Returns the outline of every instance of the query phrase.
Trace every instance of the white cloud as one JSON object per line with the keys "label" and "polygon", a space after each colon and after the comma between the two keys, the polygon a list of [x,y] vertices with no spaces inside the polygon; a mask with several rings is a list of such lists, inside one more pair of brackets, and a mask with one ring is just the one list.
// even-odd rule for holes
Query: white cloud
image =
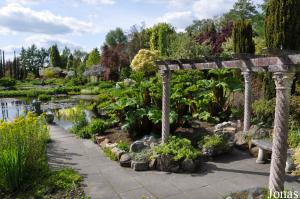
{"label": "white cloud", "polygon": [[180,31],[182,30],[194,20],[192,19],[195,19],[192,12],[190,11],[183,11],[181,12],[169,12],[162,16],[157,19],[158,22],[164,22],[169,23],[176,27]]}
{"label": "white cloud", "polygon": [[112,5],[116,3],[114,0],[77,0],[77,1],[88,4],[93,5],[105,4],[106,5]]}
{"label": "white cloud", "polygon": [[88,32],[92,32],[92,24],[70,17],[64,17],[56,15],[51,12],[46,10],[40,11],[36,11],[18,4],[8,4],[0,9],[0,26],[10,30],[10,31],[21,32],[38,33],[51,34],[49,35],[58,34],[77,33]]}
{"label": "white cloud", "polygon": [[198,0],[194,2],[193,7],[194,14],[200,19],[209,18],[216,16],[218,16],[230,10],[235,2],[237,1],[235,0],[210,0],[209,2],[206,0]]}

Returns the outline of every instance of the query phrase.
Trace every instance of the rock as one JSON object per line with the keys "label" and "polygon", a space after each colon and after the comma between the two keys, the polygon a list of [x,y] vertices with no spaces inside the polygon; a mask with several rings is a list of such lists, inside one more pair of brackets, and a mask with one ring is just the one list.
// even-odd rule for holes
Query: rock
{"label": "rock", "polygon": [[149,165],[149,169],[151,170],[155,170],[156,168],[157,162],[157,158],[154,158],[150,160]]}
{"label": "rock", "polygon": [[170,172],[175,172],[175,173],[180,171],[180,167],[179,162],[177,162],[173,160],[173,156],[169,155],[159,155],[157,158],[157,169],[161,171]]}
{"label": "rock", "polygon": [[126,152],[116,147],[114,147],[114,149],[113,147],[111,151],[115,154],[118,159],[119,161],[121,157],[121,156]]}
{"label": "rock", "polygon": [[241,130],[240,132],[239,132],[234,135],[234,139],[233,141],[235,145],[236,146],[240,149],[244,150],[248,150],[249,148],[248,140],[247,139],[245,135]]}
{"label": "rock", "polygon": [[53,124],[54,120],[54,116],[53,112],[49,111],[48,110],[45,114],[45,119],[48,124]]}
{"label": "rock", "polygon": [[96,136],[96,142],[99,146],[101,143],[102,142],[107,138],[104,136]]}
{"label": "rock", "polygon": [[147,147],[144,143],[144,141],[138,140],[131,144],[130,148],[130,152],[134,152],[137,153],[141,151]]}
{"label": "rock", "polygon": [[151,147],[149,146],[152,144],[158,143],[157,142],[157,141],[155,137],[153,136],[146,136],[142,139],[143,141],[145,146]]}
{"label": "rock", "polygon": [[107,143],[105,147],[113,149],[111,148],[113,148],[117,146],[117,143]]}
{"label": "rock", "polygon": [[109,139],[105,138],[100,144],[101,149],[102,148],[105,148],[108,143],[110,142]]}
{"label": "rock", "polygon": [[128,79],[124,79],[124,81],[123,81],[125,86],[132,86],[136,85],[136,81],[132,79],[126,78]]}
{"label": "rock", "polygon": [[191,159],[186,159],[184,160],[183,160],[181,164],[182,168],[185,172],[194,172],[196,167],[196,165],[195,165],[193,160]]}
{"label": "rock", "polygon": [[131,156],[128,154],[125,153],[121,155],[119,162],[122,167],[131,167]]}
{"label": "rock", "polygon": [[226,127],[221,130],[224,132],[229,132],[227,133],[235,134],[237,132],[237,128],[235,127]]}
{"label": "rock", "polygon": [[253,147],[249,149],[249,153],[254,157],[257,157],[258,155],[259,148],[256,146],[254,147]]}
{"label": "rock", "polygon": [[252,138],[253,139],[262,139],[267,137],[271,137],[269,136],[272,135],[272,129],[267,129],[260,127],[256,125],[252,125],[249,130],[248,132],[248,136]]}
{"label": "rock", "polygon": [[149,170],[149,162],[145,162],[131,161],[131,168],[135,171],[144,171]]}
{"label": "rock", "polygon": [[227,121],[229,122],[224,122],[216,125],[215,127],[215,131],[221,130],[222,129],[226,127],[231,127],[229,126],[234,127],[238,126],[233,122]]}

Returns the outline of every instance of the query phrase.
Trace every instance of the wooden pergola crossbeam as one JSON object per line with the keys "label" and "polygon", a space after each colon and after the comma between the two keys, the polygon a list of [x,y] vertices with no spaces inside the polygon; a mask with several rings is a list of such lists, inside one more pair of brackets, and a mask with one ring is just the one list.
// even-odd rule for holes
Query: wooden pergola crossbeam
{"label": "wooden pergola crossbeam", "polygon": [[219,58],[209,58],[205,57],[197,60],[186,59],[158,61],[155,63],[159,66],[162,78],[163,87],[162,108],[162,143],[166,143],[170,132],[169,124],[170,106],[170,72],[178,70],[204,70],[228,68],[235,68],[241,70],[245,81],[245,94],[244,117],[244,133],[246,133],[250,130],[251,120],[252,84],[251,84],[253,72],[272,72],[276,87],[276,102],[274,126],[274,130],[272,154],[269,187],[271,191],[283,191],[284,185],[283,181],[285,174],[285,164],[287,157],[287,143],[288,129],[289,107],[289,96],[296,71],[300,71],[300,54],[298,53],[278,51],[274,56],[256,56],[245,54],[229,60],[222,60]]}
{"label": "wooden pergola crossbeam", "polygon": [[285,72],[290,70],[294,72],[296,71],[300,71],[300,54],[295,54],[293,55],[287,55],[266,57],[248,58],[241,59],[220,61],[217,59],[214,61],[206,61],[205,59],[199,60],[173,60],[157,61],[156,63],[162,71],[165,70],[169,70],[173,71],[178,70],[186,70],[190,69],[205,70],[227,68],[234,68],[239,69],[242,71],[265,72],[267,71],[274,72]]}

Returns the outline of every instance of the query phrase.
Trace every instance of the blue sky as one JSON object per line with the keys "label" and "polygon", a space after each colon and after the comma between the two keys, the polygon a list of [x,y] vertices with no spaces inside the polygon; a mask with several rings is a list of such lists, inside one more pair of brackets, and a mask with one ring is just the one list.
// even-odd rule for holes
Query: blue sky
{"label": "blue sky", "polygon": [[[0,0],[0,49],[4,49],[7,53],[9,57],[15,49],[17,53],[22,46],[27,47],[34,43],[39,47],[48,47],[56,42],[60,48],[66,45],[73,49],[80,49],[88,51],[95,47],[99,47],[104,43],[105,36],[108,31],[117,27],[123,28],[125,32],[129,30],[132,25],[137,24],[145,23],[147,27],[159,22],[167,22],[176,27],[178,31],[181,31],[195,19],[200,19],[212,17],[220,15],[230,9],[236,0],[136,0]],[[259,3],[263,0],[254,0],[255,5]]]}

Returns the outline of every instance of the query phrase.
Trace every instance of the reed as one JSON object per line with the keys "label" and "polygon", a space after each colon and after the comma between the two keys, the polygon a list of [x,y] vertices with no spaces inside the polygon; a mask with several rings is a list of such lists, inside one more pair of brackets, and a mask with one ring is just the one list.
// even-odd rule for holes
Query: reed
{"label": "reed", "polygon": [[18,118],[11,122],[7,122],[1,121],[0,124],[0,190],[13,193],[21,189],[25,189],[27,181],[31,181],[36,177],[40,176],[47,170],[46,147],[46,143],[49,139],[49,130],[42,115],[39,118],[32,113],[28,113],[26,117],[24,116]]}

